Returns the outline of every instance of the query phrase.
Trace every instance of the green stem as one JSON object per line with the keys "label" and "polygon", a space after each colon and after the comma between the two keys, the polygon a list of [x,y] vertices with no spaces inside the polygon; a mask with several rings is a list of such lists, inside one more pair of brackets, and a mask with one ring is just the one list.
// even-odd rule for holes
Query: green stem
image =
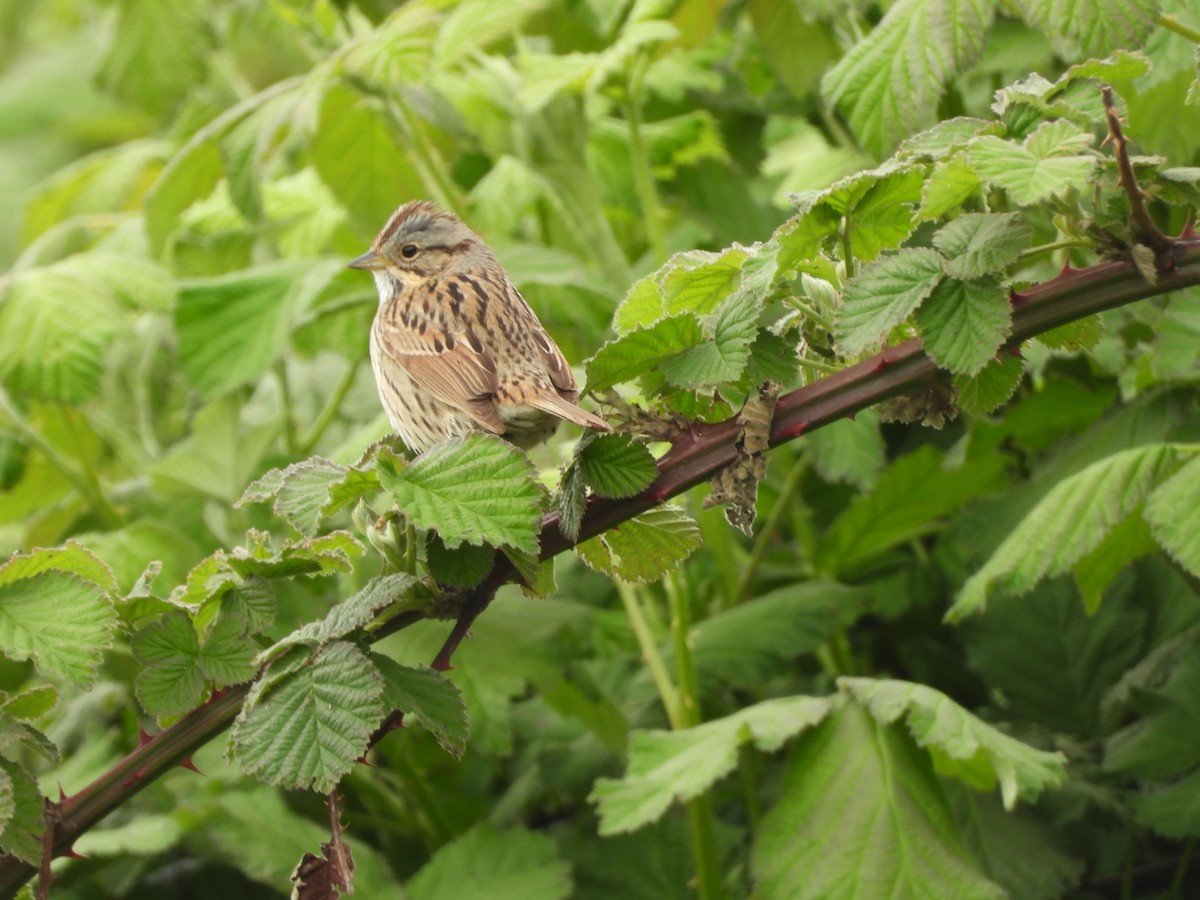
{"label": "green stem", "polygon": [[1093,245],[1080,239],[1064,239],[1027,249],[1019,254],[1018,261],[1022,262],[1032,258],[1062,249],[1073,248],[1088,248]]}
{"label": "green stem", "polygon": [[[121,527],[122,519],[105,497],[94,472],[89,469],[81,469],[75,466],[29,424],[11,402],[7,393],[0,387],[0,410],[9,420],[20,438],[43,455],[50,464],[55,469],[77,490],[104,525],[109,528]],[[74,423],[68,418],[70,426],[74,430]]]}
{"label": "green stem", "polygon": [[356,379],[359,368],[358,363],[352,362],[349,366],[311,428],[300,442],[297,456],[302,457],[307,457],[311,455],[313,450],[335,417],[341,405]]}
{"label": "green stem", "polygon": [[770,512],[763,524],[756,538],[749,558],[743,567],[736,594],[736,600],[740,602],[748,593],[754,576],[765,555],[771,540],[778,530],[779,525],[785,513],[791,505],[791,498],[795,493],[807,468],[807,461],[801,456],[790,469]]}
{"label": "green stem", "polygon": [[629,80],[626,112],[629,126],[632,160],[636,189],[642,208],[647,237],[657,264],[661,265],[667,258],[667,254],[661,219],[661,208],[656,185],[650,166],[649,153],[642,134],[641,88],[644,75],[648,65],[648,57],[642,53],[635,63]]}
{"label": "green stem", "polygon": [[668,574],[663,580],[671,616],[671,631],[676,660],[676,677],[679,688],[680,722],[679,728],[689,728],[700,724],[701,719],[699,707],[698,682],[691,649],[691,611],[689,591],[682,589],[680,572],[675,571]]}
{"label": "green stem", "polygon": [[699,894],[702,900],[721,900],[725,895],[716,842],[715,819],[710,798],[707,794],[703,794],[686,803],[690,836],[694,855],[696,859]]}
{"label": "green stem", "polygon": [[681,709],[678,691],[671,679],[641,604],[642,589],[618,582],[617,589],[639,645],[640,651],[654,681],[671,726],[676,730],[685,726],[681,718]]}
{"label": "green stem", "polygon": [[1157,20],[1159,25],[1180,35],[1190,41],[1196,43],[1200,43],[1200,31],[1181,23],[1175,15],[1163,13],[1159,15]]}
{"label": "green stem", "polygon": [[286,370],[286,361],[281,359],[276,362],[274,369],[280,388],[281,396],[283,427],[286,448],[289,456],[295,458],[299,455],[298,450],[296,422],[294,413],[293,402]]}
{"label": "green stem", "polygon": [[843,217],[840,232],[840,237],[843,255],[843,259],[845,271],[845,280],[852,278],[855,273],[854,266],[854,258],[852,249],[851,232],[851,224],[848,217]]}
{"label": "green stem", "polygon": [[1187,878],[1187,874],[1196,846],[1196,837],[1189,837],[1185,842],[1168,895],[1172,897],[1180,897]]}
{"label": "green stem", "polygon": [[405,516],[405,537],[404,558],[403,563],[404,567],[403,571],[407,574],[416,576],[417,550],[417,532],[415,526]]}
{"label": "green stem", "polygon": [[833,332],[833,323],[825,316],[820,313],[816,308],[797,297],[792,296],[785,298],[787,303],[795,309],[804,314],[806,318],[819,325],[827,332]]}
{"label": "green stem", "polygon": [[812,370],[827,374],[832,374],[842,370],[839,366],[814,359],[806,357],[800,357],[797,362],[801,368]]}
{"label": "green stem", "polygon": [[[671,614],[671,629],[676,659],[677,682],[679,686],[679,717],[685,728],[698,726],[701,721],[698,680],[691,648],[691,596],[678,571],[667,574],[663,581]],[[710,797],[705,793],[686,803],[690,838],[701,900],[718,900],[724,896],[724,891],[716,843],[715,820]]]}

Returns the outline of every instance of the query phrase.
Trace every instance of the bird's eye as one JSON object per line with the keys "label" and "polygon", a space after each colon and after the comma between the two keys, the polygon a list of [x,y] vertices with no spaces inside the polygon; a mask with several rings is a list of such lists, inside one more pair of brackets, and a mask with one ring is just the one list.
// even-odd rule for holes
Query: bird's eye
{"label": "bird's eye", "polygon": [[417,245],[409,243],[404,245],[401,249],[402,256],[407,259],[411,259],[416,256],[419,250]]}

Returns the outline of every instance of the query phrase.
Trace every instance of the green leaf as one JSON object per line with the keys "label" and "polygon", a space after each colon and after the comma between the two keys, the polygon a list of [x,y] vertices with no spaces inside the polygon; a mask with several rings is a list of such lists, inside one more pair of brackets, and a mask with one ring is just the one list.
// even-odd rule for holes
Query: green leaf
{"label": "green leaf", "polygon": [[1047,36],[1057,53],[1067,59],[1083,56],[1102,57],[1119,48],[1135,48],[1140,46],[1155,28],[1159,9],[1159,0],[1099,0],[1085,4],[1055,0],[1028,0],[1014,8],[1016,12]]}
{"label": "green leaf", "polygon": [[223,558],[223,564],[242,577],[281,578],[303,575],[321,575],[352,571],[352,561],[363,555],[364,547],[347,531],[336,531],[318,537],[286,542],[277,553],[270,552],[269,547],[250,549],[239,546]]}
{"label": "green leaf", "polygon": [[744,379],[750,382],[744,385],[748,393],[751,388],[756,388],[764,382],[770,380],[786,385],[792,383],[796,376],[798,361],[795,343],[766,328],[760,327],[751,348]]}
{"label": "green leaf", "polygon": [[946,83],[980,54],[994,14],[993,4],[979,0],[898,0],[864,39],[860,39],[824,77],[820,88],[826,100],[840,109],[863,144],[874,153],[882,155],[892,149],[903,137],[928,127],[936,120],[935,111]]}
{"label": "green leaf", "polygon": [[6,698],[0,706],[0,712],[19,720],[28,721],[38,719],[53,710],[58,701],[58,690],[50,685],[41,685],[23,690]]}
{"label": "green leaf", "polygon": [[332,607],[324,618],[307,624],[281,639],[259,655],[255,661],[259,664],[278,657],[283,650],[296,645],[320,646],[351,635],[368,624],[385,609],[395,604],[403,604],[414,599],[419,581],[404,572],[374,577],[361,589]]}
{"label": "green leaf", "polygon": [[385,88],[418,83],[429,73],[434,43],[443,20],[433,8],[420,5],[406,5],[392,12],[382,23],[346,48],[344,64],[348,72]]}
{"label": "green leaf", "polygon": [[199,647],[198,638],[189,616],[182,612],[173,612],[137,634],[132,643],[133,656],[145,667],[138,675],[135,686],[139,701],[146,711],[161,717],[180,715],[196,706],[200,700],[204,689],[204,676],[198,664]]}
{"label": "green leaf", "polygon": [[285,469],[272,469],[247,487],[235,506],[274,499],[272,510],[285,518],[301,533],[310,536],[315,534],[321,521],[341,509],[378,490],[379,482],[374,471],[339,465],[321,457],[314,457],[290,465]]}
{"label": "green leaf", "polygon": [[691,312],[662,319],[650,327],[637,329],[602,346],[596,354],[585,362],[589,392],[594,393],[652,372],[667,359],[703,343],[707,337],[699,321]]}
{"label": "green leaf", "polygon": [[119,590],[108,568],[88,550],[72,542],[57,550],[34,550],[27,554],[16,554],[0,568],[0,650],[12,660],[32,659],[39,669],[63,676],[78,686],[87,686],[93,679],[104,650],[111,645],[111,633],[117,622],[111,595]]}
{"label": "green leaf", "polygon": [[80,216],[101,215],[135,210],[140,206],[148,178],[153,178],[163,164],[164,144],[154,140],[132,140],[92,152],[58,169],[48,178],[27,191],[20,222],[21,246],[27,247],[52,228]]}
{"label": "green leaf", "polygon": [[752,860],[757,892],[765,900],[838,900],[871,897],[946,897],[997,900],[1007,895],[978,871],[962,841],[929,760],[904,730],[882,726],[855,704],[846,704],[801,741],[791,758],[782,792],[756,828]]}
{"label": "green leaf", "polygon": [[598,806],[601,836],[634,830],[661,818],[672,804],[696,798],[736,767],[740,745],[750,743],[762,752],[775,752],[788,740],[823,721],[833,707],[829,698],[797,696],[769,700],[743,709],[732,715],[680,731],[635,731],[631,733],[628,770],[622,779],[599,778],[589,798]]}
{"label": "green leaf", "polygon": [[74,277],[94,285],[100,285],[123,304],[133,310],[168,311],[173,307],[177,292],[176,281],[166,269],[142,257],[131,254],[94,250],[68,257],[53,266],[54,271]]}
{"label": "green leaf", "polygon": [[612,498],[626,498],[638,494],[654,481],[658,473],[655,461],[645,444],[634,442],[628,435],[598,435],[580,448],[577,464],[587,484],[597,496]]}
{"label": "green leaf", "polygon": [[253,661],[258,646],[247,636],[245,621],[236,615],[224,615],[219,617],[204,638],[197,660],[203,674],[217,688],[243,683],[253,678],[257,668]]}
{"label": "green leaf", "polygon": [[570,867],[566,861],[560,859],[555,842],[547,835],[519,829],[501,829],[482,822],[440,848],[405,886],[409,900],[458,900],[465,897],[486,897],[490,900],[557,900],[571,895]]}
{"label": "green leaf", "polygon": [[664,316],[665,300],[661,284],[664,272],[671,264],[670,259],[662,268],[643,277],[633,284],[613,315],[613,329],[619,334],[626,334],[635,329],[647,327],[653,324]]}
{"label": "green leaf", "polygon": [[11,809],[9,820],[0,832],[0,850],[36,867],[41,859],[45,814],[45,800],[32,775],[19,763],[0,757],[0,772],[4,773],[9,786],[11,799],[8,804]]}
{"label": "green leaf", "polygon": [[278,425],[273,423],[251,426],[243,425],[241,417],[243,403],[237,397],[227,396],[210,403],[196,413],[192,420],[190,437],[178,443],[162,458],[152,464],[150,470],[155,490],[174,501],[179,495],[214,497],[229,505],[236,501],[248,482],[262,469],[260,458],[278,434]]}
{"label": "green leaf", "polygon": [[926,686],[893,680],[843,677],[838,680],[839,687],[868,709],[881,724],[890,725],[903,716],[913,738],[933,756],[935,769],[941,774],[957,778],[978,789],[991,790],[998,782],[1005,809],[1012,810],[1019,799],[1032,803],[1046,787],[1060,786],[1066,776],[1066,757],[1063,753],[1037,750],[1012,738],[974,716],[940,692]]}
{"label": "green leaf", "polygon": [[[883,250],[896,248],[913,232],[917,223],[914,209],[920,198],[925,175],[924,167],[916,163],[890,160],[875,169],[863,171],[839,180],[822,192],[805,195],[802,202],[835,213],[817,221],[832,222],[834,231],[841,230],[847,233],[842,246],[849,244],[852,257],[864,262],[874,260]],[[779,270],[785,272],[796,248],[790,246],[802,229],[785,237],[777,232],[777,239],[781,246],[778,256]]]}
{"label": "green leaf", "polygon": [[684,312],[692,312],[701,317],[712,312],[740,288],[742,267],[748,255],[746,248],[735,245],[719,253],[692,251],[677,255],[666,266],[666,272],[661,281],[664,300],[663,313],[669,316]]}
{"label": "green leaf", "polygon": [[1094,615],[1100,608],[1104,594],[1120,572],[1133,562],[1156,551],[1158,547],[1143,516],[1135,513],[1113,527],[1099,544],[1076,563],[1071,571],[1088,615]]}
{"label": "green leaf", "polygon": [[588,566],[599,572],[629,582],[644,582],[656,580],[688,556],[701,542],[700,532],[695,522],[676,506],[664,505],[650,510],[576,546],[575,551]]}
{"label": "green leaf", "polygon": [[1200,711],[1194,701],[1200,686],[1200,661],[1196,657],[1193,646],[1188,648],[1166,679],[1166,683],[1151,689],[1143,687],[1138,690],[1140,705],[1146,710],[1144,715],[1107,739],[1104,765],[1106,770],[1133,775],[1146,780],[1165,781],[1187,776],[1200,765]]}
{"label": "green leaf", "polygon": [[309,148],[318,174],[340,203],[347,209],[361,234],[373,236],[405,200],[426,195],[423,183],[379,102],[341,86],[333,86],[327,90],[321,104],[318,122]]}
{"label": "green leaf", "polygon": [[821,534],[814,557],[818,570],[845,578],[852,576],[890,548],[915,539],[940,527],[940,519],[959,509],[968,500],[993,489],[1002,482],[1003,460],[993,455],[952,468],[947,466],[944,455],[927,446],[897,460],[884,470],[870,493],[856,498]]}
{"label": "green leaf", "polygon": [[180,226],[181,214],[195,203],[211,195],[221,179],[223,168],[219,147],[215,140],[199,140],[193,139],[171,159],[147,194],[145,205],[145,225],[151,251],[156,257],[161,255],[171,236]]}
{"label": "green leaf", "polygon": [[336,263],[290,262],[274,263],[218,277],[187,282],[182,287],[175,315],[181,365],[192,386],[205,397],[214,397],[257,379],[285,351],[291,326],[336,272]]}
{"label": "green leaf", "polygon": [[1131,801],[1138,820],[1163,836],[1177,840],[1200,836],[1200,769],[1176,783],[1133,796]]}
{"label": "green leaf", "polygon": [[995,356],[997,351],[1011,330],[1011,308],[1006,289],[994,280],[961,281],[948,278],[938,284],[916,313],[916,320],[925,349],[938,365],[956,374],[972,375],[983,369]]}
{"label": "green leaf", "polygon": [[867,590],[823,581],[793,583],[749,600],[697,623],[690,636],[695,665],[701,678],[738,687],[752,688],[763,683],[791,660],[816,651],[838,630],[847,627],[867,610]]}
{"label": "green leaf", "polygon": [[57,745],[46,736],[43,732],[26,722],[20,721],[5,713],[0,713],[0,755],[15,759],[19,759],[28,754],[37,754],[54,766],[59,766],[61,759]]}
{"label": "green leaf", "polygon": [[917,222],[914,210],[921,197],[925,174],[923,168],[902,165],[893,170],[887,163],[872,173],[867,173],[873,184],[859,197],[860,184],[866,184],[857,176],[849,176],[848,202],[843,205],[843,197],[848,192],[834,185],[830,199],[823,201],[840,210],[847,219],[848,242],[856,259],[865,262],[873,260],[884,250],[897,248],[915,230]]}
{"label": "green leaf", "polygon": [[711,324],[712,338],[675,356],[662,360],[661,368],[670,384],[694,390],[740,379],[749,358],[751,345],[757,337],[757,324],[762,305],[761,301],[747,292],[738,292],[724,301],[714,316]]}
{"label": "green leaf", "polygon": [[509,546],[535,554],[538,549],[538,525],[544,497],[528,457],[510,444],[492,435],[474,434],[446,441],[428,450],[406,467],[395,457],[384,453],[375,460],[381,483],[415,527],[435,530],[449,548],[464,543]]}
{"label": "green leaf", "polygon": [[982,181],[974,167],[970,164],[965,150],[960,150],[949,157],[936,163],[923,188],[920,206],[920,219],[925,220],[935,220],[960,207],[972,198],[982,194]]}
{"label": "green leaf", "polygon": [[1007,536],[988,561],[965,582],[946,618],[952,622],[983,609],[989,592],[994,586],[1013,593],[1025,593],[1043,578],[1064,573],[1101,542],[1110,529],[1128,516],[1177,465],[1175,447],[1165,444],[1151,444],[1122,451],[1094,463],[1055,484]]}
{"label": "green leaf", "polygon": [[985,874],[1008,891],[1008,896],[1025,900],[1058,900],[1077,885],[1084,870],[1084,862],[1066,854],[1055,830],[1041,818],[1022,810],[1006,811],[994,794],[982,794],[947,783],[948,798],[968,848],[982,865]]}
{"label": "green leaf", "polygon": [[777,228],[771,240],[779,246],[777,261],[779,272],[790,277],[799,270],[805,269],[814,259],[819,258],[822,245],[838,232],[842,217],[829,206],[817,203],[815,197],[807,196],[801,204],[799,213]]}
{"label": "green leaf", "polygon": [[451,681],[429,668],[414,668],[401,665],[390,658],[379,654],[373,654],[372,659],[384,680],[384,699],[390,709],[403,711],[405,725],[416,723],[431,733],[443,748],[458,760],[462,757],[469,735],[469,725],[466,708],[461,692]]}
{"label": "green leaf", "polygon": [[878,415],[874,410],[868,409],[859,413],[852,419],[841,419],[805,437],[815,470],[826,480],[845,482],[864,490],[873,486],[886,462],[886,449],[880,430]]}
{"label": "green leaf", "polygon": [[2,837],[10,821],[16,810],[13,782],[11,777],[5,769],[0,768],[0,837]]}
{"label": "green leaf", "polygon": [[882,344],[894,328],[905,320],[933,291],[942,280],[944,260],[936,251],[928,248],[906,248],[865,266],[846,286],[843,302],[838,312],[836,330],[838,349],[843,355],[853,356]]}
{"label": "green leaf", "polygon": [[1018,356],[1004,355],[990,361],[980,370],[972,375],[956,374],[953,378],[958,408],[969,415],[983,415],[1000,407],[1015,393],[1024,375],[1024,361]]}
{"label": "green leaf", "polygon": [[1002,124],[992,120],[962,116],[943,120],[926,130],[905,139],[900,146],[896,155],[901,158],[911,156],[934,160],[943,160],[953,155],[956,150],[970,143],[971,139],[981,134],[999,134],[1003,132]]}
{"label": "green leaf", "polygon": [[1200,458],[1193,457],[1177,472],[1154,490],[1147,500],[1144,515],[1154,537],[1174,560],[1195,575],[1200,575],[1200,468]]}
{"label": "green leaf", "polygon": [[189,90],[203,82],[213,44],[214,33],[201,8],[185,4],[166,4],[151,0],[121,0],[119,19],[113,31],[114,39],[107,55],[101,63],[97,77],[101,85],[118,96],[159,116],[173,111]]}
{"label": "green leaf", "polygon": [[[1104,324],[1100,317],[1093,315],[1064,324],[1037,335],[1036,340],[1048,348],[1074,353],[1094,349],[1104,335]],[[1165,329],[1159,334],[1165,337],[1167,333]]]}
{"label": "green leaf", "polygon": [[121,825],[92,829],[82,835],[73,846],[82,856],[85,852],[88,858],[121,857],[147,857],[167,851],[181,842],[185,833],[184,826],[175,815],[158,813],[140,815]]}
{"label": "green leaf", "polygon": [[494,566],[496,550],[490,545],[462,544],[455,548],[448,548],[442,539],[435,532],[429,531],[426,538],[426,561],[430,574],[439,584],[463,588],[475,587],[488,575]]}
{"label": "green leaf", "polygon": [[235,757],[242,770],[271,785],[289,788],[309,788],[324,794],[332,790],[365,751],[371,734],[383,719],[383,680],[372,663],[360,650],[348,643],[339,641],[324,646],[309,664],[278,681],[251,709],[244,709],[232,728],[231,739]]}
{"label": "green leaf", "polygon": [[[0,375],[17,392],[37,398],[75,404],[91,398],[98,391],[105,352],[114,339],[128,328],[116,300],[106,286],[57,267],[33,269],[17,275],[0,307]],[[86,321],[88,327],[80,327],[80,321]]]}
{"label": "green leaf", "polygon": [[[1118,49],[1112,55],[1102,59],[1090,59],[1070,66],[1056,82],[1056,86],[1063,86],[1075,79],[1091,79],[1106,83],[1129,80],[1145,75],[1151,70],[1152,64],[1149,58],[1141,52]],[[1152,12],[1151,23],[1154,17]]]}
{"label": "green leaf", "polygon": [[[808,95],[830,63],[842,54],[835,36],[836,30],[831,23],[813,15],[811,7],[804,9],[800,3],[777,3],[772,0],[753,0],[749,5],[750,16],[756,36],[781,83],[797,98],[803,100]],[[804,52],[798,54],[796,45],[797,35],[804,35]]]}
{"label": "green leaf", "polygon": [[575,900],[609,900],[618,896],[624,900],[694,900],[695,892],[690,885],[695,873],[691,853],[687,824],[682,817],[667,817],[634,833],[604,837],[589,835],[572,845],[572,857]]}
{"label": "green leaf", "polygon": [[250,681],[256,670],[253,660],[256,647],[245,635],[245,624],[239,617],[230,616],[219,617],[201,646],[192,618],[182,611],[175,611],[137,633],[132,642],[133,655],[145,667],[136,679],[136,689],[139,700],[146,711],[160,717],[177,716],[195,707],[202,697],[207,682],[219,687]]}
{"label": "green leaf", "polygon": [[1005,714],[1014,720],[1042,724],[1049,730],[1089,739],[1111,731],[1102,724],[1101,706],[1105,696],[1146,650],[1141,640],[1130,641],[1130,635],[1145,635],[1150,628],[1148,610],[1131,597],[1127,581],[1122,592],[1110,595],[1095,613],[1087,613],[1073,585],[1065,578],[1040,583],[1027,598],[1001,594],[992,600],[987,613],[962,625],[970,667],[1006,698]]}
{"label": "green leaf", "polygon": [[1087,191],[1097,162],[1095,154],[1090,150],[1091,136],[1063,119],[1044,123],[1020,144],[993,136],[980,136],[969,147],[969,158],[976,171],[988,183],[1006,190],[1014,202],[1023,206],[1031,206],[1052,196],[1061,196],[1069,190]]}
{"label": "green leaf", "polygon": [[[559,515],[559,527],[562,533],[573,542],[577,541],[586,505],[586,486],[581,467],[576,461],[567,467],[561,480],[556,504]],[[589,435],[585,435],[577,445],[577,450],[583,446]]]}
{"label": "green leaf", "polygon": [[951,277],[966,281],[990,274],[1001,273],[1020,256],[1021,252],[1027,248],[1033,229],[1024,222],[1019,213],[1001,214],[964,214],[947,224],[934,235],[933,244],[947,257],[946,271]]}

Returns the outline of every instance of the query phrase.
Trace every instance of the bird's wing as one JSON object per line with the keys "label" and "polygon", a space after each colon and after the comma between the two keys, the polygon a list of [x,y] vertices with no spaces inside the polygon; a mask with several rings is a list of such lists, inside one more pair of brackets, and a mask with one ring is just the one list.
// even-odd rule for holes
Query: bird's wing
{"label": "bird's wing", "polygon": [[506,430],[496,411],[494,400],[498,385],[495,362],[476,337],[468,330],[455,333],[444,333],[427,329],[424,333],[387,315],[387,307],[382,307],[377,315],[373,328],[375,338],[381,354],[402,368],[421,388],[438,399],[468,414],[487,430],[500,434]]}
{"label": "bird's wing", "polygon": [[549,335],[519,292],[510,284],[512,308],[522,310],[526,316],[526,320],[523,324],[531,334],[546,372],[556,389],[572,403],[578,398],[578,390],[574,375],[565,357]]}

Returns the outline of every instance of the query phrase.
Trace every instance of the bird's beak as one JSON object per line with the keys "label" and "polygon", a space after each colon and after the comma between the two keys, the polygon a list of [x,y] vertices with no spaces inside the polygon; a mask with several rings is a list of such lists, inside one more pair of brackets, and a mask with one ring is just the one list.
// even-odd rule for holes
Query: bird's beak
{"label": "bird's beak", "polygon": [[384,259],[372,248],[362,255],[348,263],[348,268],[355,269],[372,271],[384,268]]}

